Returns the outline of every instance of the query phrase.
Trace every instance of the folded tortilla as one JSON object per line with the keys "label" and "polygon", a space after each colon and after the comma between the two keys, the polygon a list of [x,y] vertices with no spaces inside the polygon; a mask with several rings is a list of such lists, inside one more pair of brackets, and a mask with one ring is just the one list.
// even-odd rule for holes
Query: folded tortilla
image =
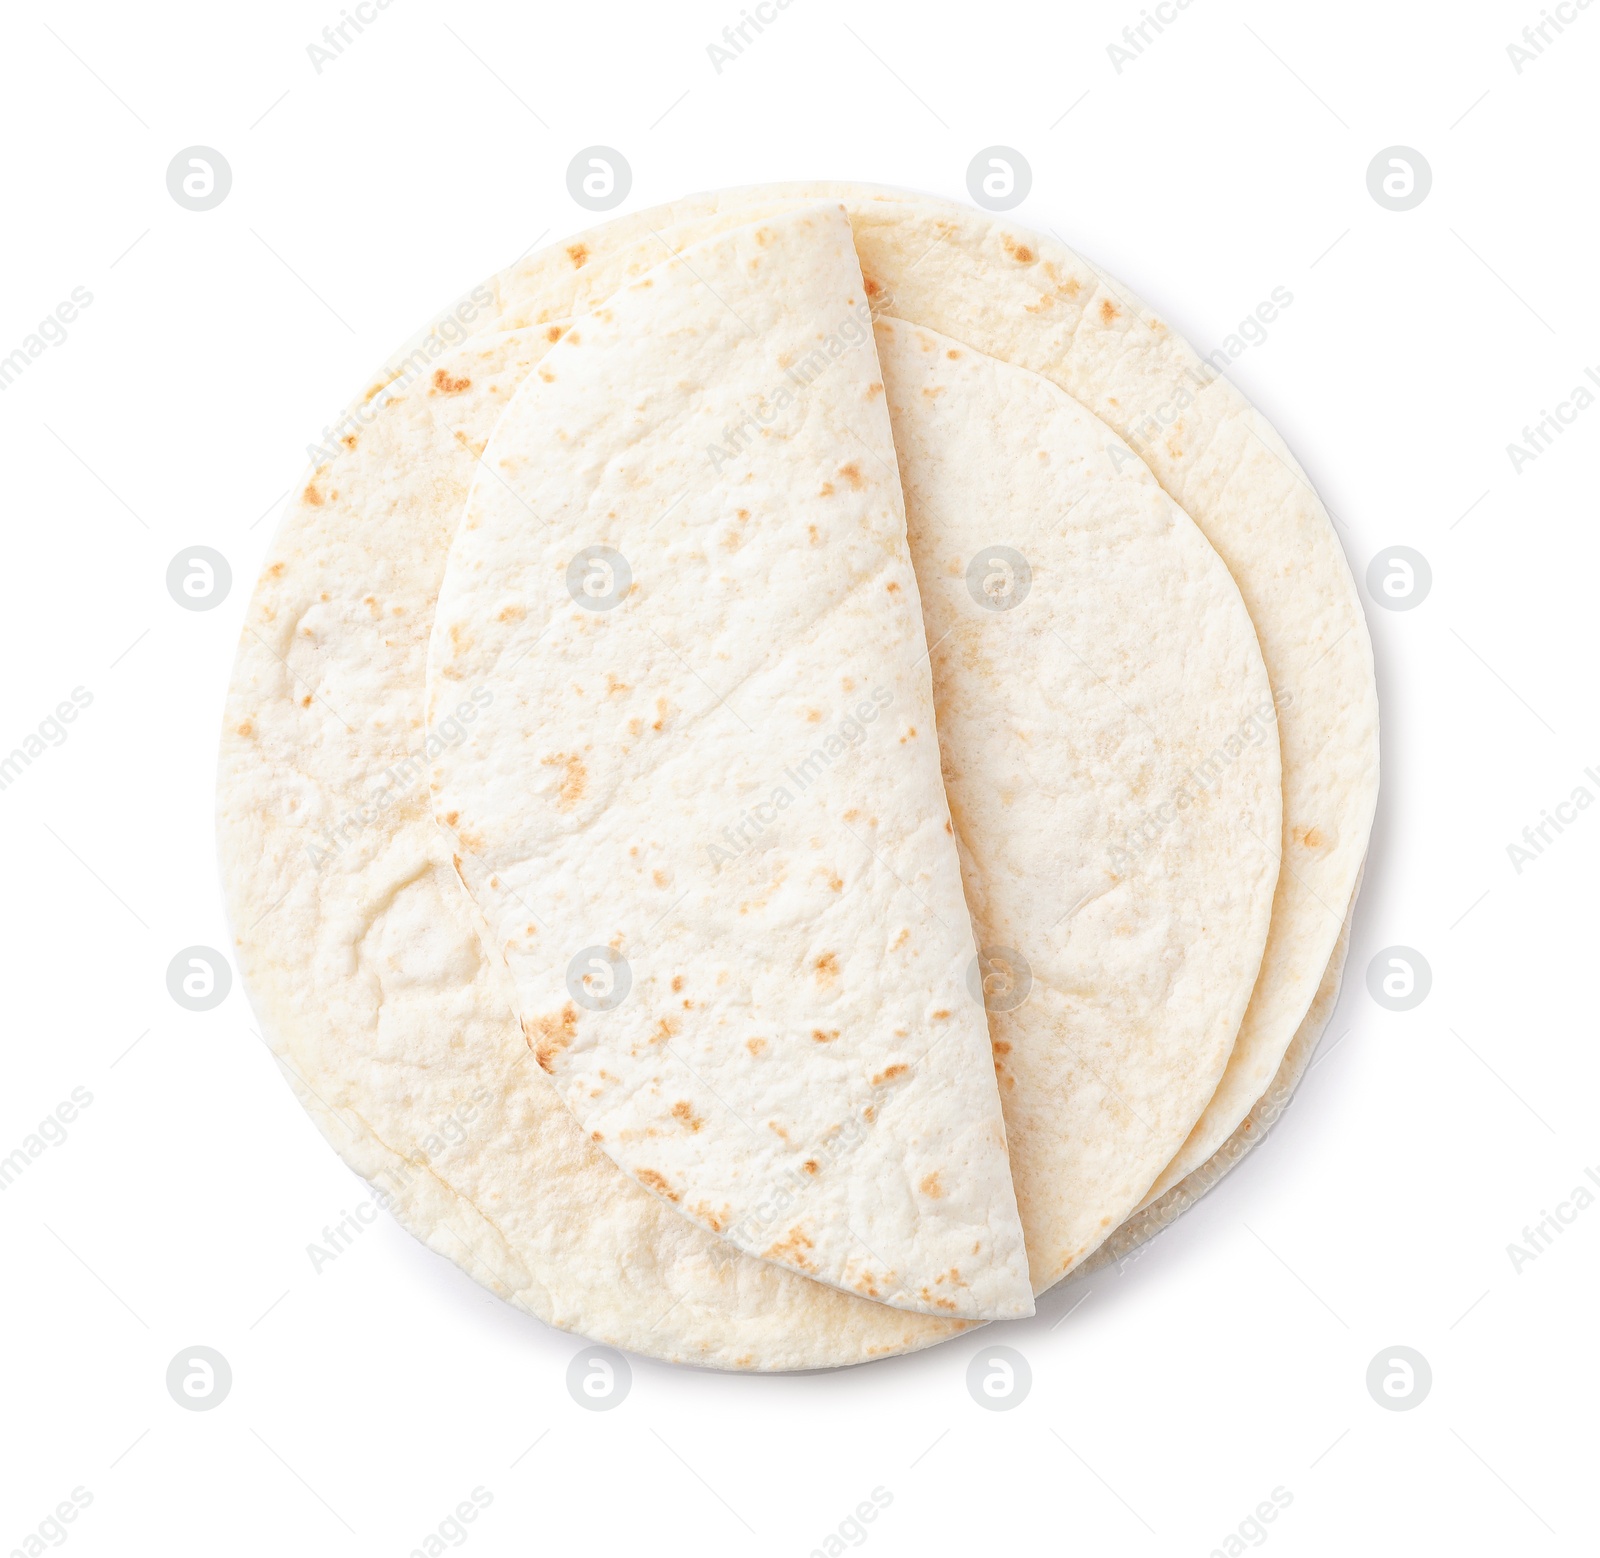
{"label": "folded tortilla", "polygon": [[976,954],[940,766],[926,643],[868,306],[846,216],[838,206],[805,208],[695,245],[627,287],[559,341],[506,410],[482,459],[441,586],[428,669],[433,723],[471,691],[483,706],[466,737],[434,761],[435,813],[455,844],[460,872],[511,972],[528,1041],[586,1135],[638,1181],[742,1251],[896,1307],[979,1320],[1033,1313],[983,1005],[966,990]]}

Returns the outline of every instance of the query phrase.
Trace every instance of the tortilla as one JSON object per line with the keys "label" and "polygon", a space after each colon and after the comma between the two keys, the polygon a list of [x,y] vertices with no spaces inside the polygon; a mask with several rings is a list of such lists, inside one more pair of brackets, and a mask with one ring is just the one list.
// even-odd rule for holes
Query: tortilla
{"label": "tortilla", "polygon": [[[532,368],[587,284],[603,297],[601,245],[609,233],[661,224],[658,211],[554,248],[459,305],[400,352],[324,437],[313,478],[290,501],[243,632],[223,743],[218,825],[241,969],[264,1028],[308,1110],[346,1160],[374,1181],[403,1224],[501,1295],[556,1325],[664,1358],[735,1368],[812,1368],[926,1346],[964,1328],[855,1299],[743,1256],[662,1206],[584,1141],[541,1077],[532,1077],[503,974],[481,954],[470,910],[437,843],[417,781],[425,763],[420,661],[445,550],[478,453],[508,395]],[[1285,453],[1273,454],[1294,481],[1231,495],[1226,469],[1249,470],[1252,444],[1236,438],[1217,461],[1200,461],[1184,439],[1166,453],[1199,483],[1188,507],[1202,521],[1216,507],[1253,512],[1260,558],[1292,563],[1285,589],[1339,605],[1345,567],[1297,561],[1296,528],[1321,515]],[[1063,271],[1058,250],[1006,225],[939,205],[935,221],[977,224],[992,234],[969,279],[949,278],[953,307],[986,286],[985,314],[1039,308],[1054,351],[1092,389],[1104,354],[1082,355],[1022,249],[1100,303],[1105,297],[1087,266]],[[1340,652],[1302,683],[1322,688],[1330,809],[1363,842],[1371,819],[1359,796],[1377,782],[1370,662]],[[1178,341],[1145,352],[1162,330],[1143,316],[1123,326],[1142,372],[1139,399],[1125,416],[1114,379],[1100,386],[1101,408],[1128,427],[1180,392],[1191,394],[1199,360]],[[920,216],[898,263],[881,234],[870,281],[916,271]],[[857,194],[857,230],[892,226],[891,210],[913,197]],[[468,334],[538,318],[539,330],[451,348]],[[1238,417],[1238,395],[1216,382],[1205,393]],[[1320,607],[1310,614],[1316,643],[1335,636]],[[1275,435],[1251,412],[1246,429],[1280,452]],[[542,266],[553,286],[543,300],[528,280]],[[1359,613],[1342,634],[1367,649]],[[702,214],[731,197],[702,197]],[[1284,498],[1291,524],[1275,531]]]}
{"label": "tortilla", "polygon": [[820,205],[727,233],[666,261],[561,338],[505,412],[482,460],[441,587],[429,661],[429,723],[479,701],[472,728],[434,762],[435,813],[456,845],[458,868],[511,972],[528,1042],[588,1137],[639,1182],[740,1249],[850,1292],[924,1312],[987,1320],[1034,1311],[984,1010],[965,988],[976,954],[943,786],[927,651],[868,305],[843,209]]}

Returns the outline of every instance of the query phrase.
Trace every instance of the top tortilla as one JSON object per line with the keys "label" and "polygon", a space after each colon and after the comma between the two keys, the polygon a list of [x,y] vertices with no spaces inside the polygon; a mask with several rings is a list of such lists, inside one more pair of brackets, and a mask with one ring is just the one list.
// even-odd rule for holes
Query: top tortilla
{"label": "top tortilla", "polygon": [[[463,878],[512,974],[530,1044],[589,1138],[641,1183],[745,1252],[896,1307],[979,1320],[1033,1313],[984,1009],[965,988],[976,954],[943,787],[926,642],[867,303],[846,217],[837,205],[805,208],[707,240],[629,285],[555,345],[505,412],[483,457],[440,590],[429,664],[430,718],[473,688],[484,704],[469,733],[435,760],[436,812],[459,849]],[[581,969],[592,962],[606,989],[592,990]]]}

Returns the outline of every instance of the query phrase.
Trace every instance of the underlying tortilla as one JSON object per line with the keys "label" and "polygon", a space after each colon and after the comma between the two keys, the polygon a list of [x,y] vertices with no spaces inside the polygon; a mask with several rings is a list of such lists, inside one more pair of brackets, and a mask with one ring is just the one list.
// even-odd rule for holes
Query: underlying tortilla
{"label": "underlying tortilla", "polygon": [[[308,1110],[346,1161],[380,1185],[401,1223],[498,1293],[552,1323],[663,1358],[736,1368],[814,1368],[920,1347],[964,1329],[854,1299],[747,1258],[668,1211],[585,1142],[542,1078],[529,1077],[504,975],[481,956],[469,906],[436,839],[418,783],[426,760],[421,714],[422,655],[443,558],[472,470],[501,408],[602,269],[598,251],[610,233],[662,223],[657,211],[556,247],[472,295],[406,345],[325,435],[311,480],[290,499],[242,635],[223,741],[219,833],[241,968],[265,1032]],[[983,224],[993,238],[952,296],[991,295],[982,312],[1056,308],[1037,285],[1035,257],[1102,304],[1106,298],[1089,268],[1061,269],[1058,249],[1007,225],[939,204],[932,243],[953,220]],[[1371,818],[1351,798],[1377,780],[1370,663],[1339,654],[1322,685],[1333,807],[1364,840]],[[1315,604],[1347,571],[1295,563],[1295,524],[1279,535],[1272,487],[1258,483],[1256,550]],[[1210,371],[1174,340],[1157,354],[1134,352],[1143,366],[1139,415],[1189,395]],[[842,191],[859,206],[856,231],[892,225],[894,209],[917,197]],[[1304,508],[1293,460],[1253,413],[1247,428],[1293,478],[1276,496]],[[875,276],[916,270],[920,208],[897,270],[888,242],[879,242]],[[1088,376],[1097,362],[1053,330],[1064,363]],[[534,318],[539,329],[457,346],[465,336]],[[1163,332],[1142,315],[1122,326],[1135,349]],[[1225,453],[1238,471],[1251,459],[1248,438]],[[543,265],[552,286],[543,302],[531,279]],[[1132,1221],[1142,1233],[1170,1199]],[[1202,469],[1183,442],[1172,459]],[[1213,506],[1205,483],[1190,512]],[[537,1182],[539,1198],[506,1194]],[[1212,471],[1221,504],[1229,484]],[[697,202],[713,213],[725,195]],[[1365,627],[1350,628],[1365,654]]]}
{"label": "underlying tortilla", "polygon": [[1226,1142],[1211,1158],[1121,1224],[1076,1270],[1075,1276],[1087,1277],[1109,1265],[1121,1268],[1153,1237],[1216,1186],[1269,1133],[1287,1107],[1307,1071],[1338,1001],[1349,943],[1353,910],[1347,917],[1316,994],[1270,1084]]}
{"label": "underlying tortilla", "polygon": [[934,671],[941,748],[973,922],[995,980],[989,1021],[1035,1290],[1048,1288],[1129,1215],[1187,1136],[1217,1086],[1257,976],[1271,912],[1278,863],[1257,842],[1279,832],[1282,790],[1273,700],[1252,624],[1229,572],[1189,518],[1099,421],[1049,381],[922,328],[885,317],[876,329]]}
{"label": "underlying tortilla", "polygon": [[1266,1089],[1316,992],[1353,897],[1374,814],[1378,781],[1377,697],[1370,642],[1355,586],[1328,513],[1279,435],[1219,371],[1119,284],[1063,244],[1014,223],[905,191],[821,182],[714,191],[638,213],[525,257],[493,279],[495,303],[471,329],[535,325],[579,314],[668,251],[805,200],[836,199],[846,204],[874,308],[934,329],[1053,380],[1126,440],[1203,532],[1232,571],[1255,625],[1280,710],[1284,804],[1281,836],[1260,843],[1282,857],[1272,926],[1260,976],[1220,1084],[1189,1137],[1149,1192],[1152,1201],[1212,1156]]}
{"label": "underlying tortilla", "polygon": [[[809,207],[710,239],[625,288],[555,345],[506,410],[484,455],[441,585],[429,660],[429,721],[436,725],[470,690],[481,707],[464,738],[434,760],[435,813],[458,849],[457,866],[511,972],[528,1041],[588,1137],[644,1186],[745,1252],[896,1307],[971,1319],[1013,1318],[1034,1312],[984,1008],[966,989],[976,954],[940,766],[927,647],[870,317],[847,219],[838,205]],[[761,432],[742,440],[725,432],[753,413]]]}

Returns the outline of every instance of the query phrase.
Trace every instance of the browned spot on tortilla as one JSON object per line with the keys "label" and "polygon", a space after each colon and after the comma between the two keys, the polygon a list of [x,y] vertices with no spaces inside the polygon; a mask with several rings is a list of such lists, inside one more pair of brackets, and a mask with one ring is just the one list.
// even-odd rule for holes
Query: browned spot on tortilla
{"label": "browned spot on tortilla", "polygon": [[853,461],[839,467],[838,474],[844,478],[853,489],[860,490],[867,484],[858,463]]}
{"label": "browned spot on tortilla", "polygon": [[875,1123],[877,1112],[875,1106],[869,1105],[863,1109],[863,1116],[868,1124]]}
{"label": "browned spot on tortilla", "polygon": [[951,1016],[951,1012],[947,1009],[938,1009],[933,1012],[932,1016],[934,1020],[946,1020]]}
{"label": "browned spot on tortilla", "polygon": [[286,565],[282,560],[274,563],[265,571],[267,576],[276,578],[282,575]]}
{"label": "browned spot on tortilla", "polygon": [[816,1160],[812,1159],[808,1159],[803,1163],[802,1167],[806,1173],[815,1176],[820,1170],[820,1166]]}
{"label": "browned spot on tortilla", "polygon": [[944,1192],[937,1170],[925,1176],[921,1181],[919,1187],[923,1194],[934,1199],[943,1198]]}
{"label": "browned spot on tortilla", "polygon": [[635,1171],[635,1177],[643,1184],[676,1204],[681,1198],[680,1193],[672,1190],[664,1176],[652,1169],[639,1169]]}
{"label": "browned spot on tortilla", "polygon": [[805,1253],[814,1247],[814,1241],[801,1229],[797,1227],[783,1240],[769,1247],[764,1253],[764,1258],[781,1262],[802,1271],[811,1272],[817,1268]]}
{"label": "browned spot on tortilla", "polygon": [[830,871],[827,877],[827,882],[830,889],[835,892],[841,892],[844,884],[843,879],[835,872]]}
{"label": "browned spot on tortilla", "polygon": [[433,376],[431,393],[457,394],[471,387],[471,380],[465,377],[452,379],[445,368],[438,368]]}
{"label": "browned spot on tortilla", "polygon": [[572,345],[581,344],[581,337],[575,328],[570,328],[566,336],[567,342]]}
{"label": "browned spot on tortilla", "polygon": [[455,828],[459,821],[460,813],[456,810],[451,810],[445,814],[444,821],[448,827]]}
{"label": "browned spot on tortilla", "polygon": [[900,592],[901,585],[896,581],[891,580],[886,583],[886,592],[893,594]]}
{"label": "browned spot on tortilla", "polygon": [[[826,497],[834,495],[835,488],[831,482],[823,482],[819,490],[819,496]],[[812,527],[813,533],[816,527]]]}
{"label": "browned spot on tortilla", "polygon": [[248,718],[237,726],[237,733],[242,736],[247,737],[252,736],[254,727],[252,723]]}
{"label": "browned spot on tortilla", "polygon": [[311,506],[321,506],[324,500],[314,483],[308,485],[304,490],[303,497],[305,502]]}
{"label": "browned spot on tortilla", "polygon": [[830,951],[818,956],[814,966],[818,983],[825,987],[837,982],[840,970],[837,954]]}
{"label": "browned spot on tortilla", "polygon": [[869,298],[877,296],[882,290],[881,284],[872,276],[864,274],[863,278],[865,290]]}
{"label": "browned spot on tortilla", "polygon": [[671,1112],[672,1116],[689,1129],[691,1133],[696,1133],[702,1129],[704,1123],[703,1118],[694,1114],[691,1104],[688,1100],[679,1100],[672,1107]]}
{"label": "browned spot on tortilla", "polygon": [[670,989],[675,993],[681,992],[684,985],[684,977],[680,974],[672,977]]}
{"label": "browned spot on tortilla", "polygon": [[1293,834],[1296,840],[1307,848],[1315,849],[1321,847],[1325,842],[1325,837],[1316,826],[1307,827],[1297,826],[1293,830]]}
{"label": "browned spot on tortilla", "polygon": [[309,693],[304,695],[301,700],[301,707],[310,707],[312,702],[312,697]]}
{"label": "browned spot on tortilla", "polygon": [[691,1215],[701,1221],[715,1233],[720,1233],[726,1225],[726,1210],[720,1214],[703,1202],[699,1202],[689,1209]]}
{"label": "browned spot on tortilla", "polygon": [[840,1030],[829,1030],[813,1029],[811,1035],[815,1042],[824,1044],[832,1042],[840,1036]]}
{"label": "browned spot on tortilla", "polygon": [[525,607],[517,602],[512,602],[502,609],[498,616],[498,620],[502,622],[508,622],[521,619],[526,613]]}
{"label": "browned spot on tortilla", "polygon": [[866,392],[866,398],[870,400],[884,392],[884,385],[880,382],[876,382],[868,385]]}
{"label": "browned spot on tortilla", "polygon": [[945,825],[945,831],[953,836],[953,827],[951,821],[947,819]]}
{"label": "browned spot on tortilla", "polygon": [[656,886],[664,888],[668,885],[669,879],[667,875],[663,870],[657,868],[652,871],[652,879]]}
{"label": "browned spot on tortilla", "polygon": [[955,348],[949,348],[946,353],[947,358],[953,360],[958,359],[961,355],[960,351]]}
{"label": "browned spot on tortilla", "polygon": [[542,766],[564,768],[562,780],[555,804],[559,811],[566,812],[573,810],[585,794],[588,775],[584,764],[577,754],[557,754],[542,759]]}
{"label": "browned spot on tortilla", "polygon": [[1035,257],[1033,251],[1025,244],[1019,243],[1008,234],[1004,234],[1002,238],[1003,245],[1010,256],[1021,264],[1031,264]]}
{"label": "browned spot on tortilla", "polygon": [[907,740],[915,737],[917,733],[916,728],[913,726],[908,728],[907,733],[900,738],[900,744],[904,744]]}
{"label": "browned spot on tortilla", "polygon": [[890,950],[893,951],[899,950],[910,939],[910,932],[908,927],[903,927],[891,945]]}
{"label": "browned spot on tortilla", "polygon": [[767,1047],[767,1039],[760,1037],[753,1037],[746,1040],[746,1046],[750,1054],[754,1057],[759,1057]]}
{"label": "browned spot on tortilla", "polygon": [[567,247],[566,252],[575,268],[581,268],[589,260],[589,251],[586,245],[577,243]]}
{"label": "browned spot on tortilla", "polygon": [[651,1035],[651,1043],[656,1044],[667,1043],[679,1030],[679,1024],[676,1018],[665,1017],[658,1020],[655,1032]]}
{"label": "browned spot on tortilla", "polygon": [[997,1039],[992,1041],[992,1048],[995,1055],[1002,1056],[1009,1054],[1013,1046],[1007,1041]]}
{"label": "browned spot on tortilla", "polygon": [[659,731],[663,729],[665,724],[674,711],[668,700],[664,698],[657,698],[656,707],[658,718],[652,723],[652,729]]}
{"label": "browned spot on tortilla", "polygon": [[553,1071],[552,1063],[555,1057],[570,1045],[575,1035],[578,1014],[575,1006],[569,1001],[559,1013],[530,1019],[525,1017],[521,1021],[524,1034],[539,1066],[548,1073]]}
{"label": "browned spot on tortilla", "polygon": [[560,339],[562,332],[562,327],[558,325],[551,325],[546,331],[546,336],[547,340],[553,343]]}
{"label": "browned spot on tortilla", "polygon": [[910,1067],[903,1063],[897,1063],[890,1066],[872,1078],[872,1085],[876,1087],[891,1082],[908,1073]]}
{"label": "browned spot on tortilla", "polygon": [[591,1140],[597,1143],[603,1142],[604,1138],[603,1134],[597,1130],[591,1133]]}
{"label": "browned spot on tortilla", "polygon": [[1109,325],[1119,316],[1119,312],[1110,298],[1102,299],[1100,314],[1103,322]]}

